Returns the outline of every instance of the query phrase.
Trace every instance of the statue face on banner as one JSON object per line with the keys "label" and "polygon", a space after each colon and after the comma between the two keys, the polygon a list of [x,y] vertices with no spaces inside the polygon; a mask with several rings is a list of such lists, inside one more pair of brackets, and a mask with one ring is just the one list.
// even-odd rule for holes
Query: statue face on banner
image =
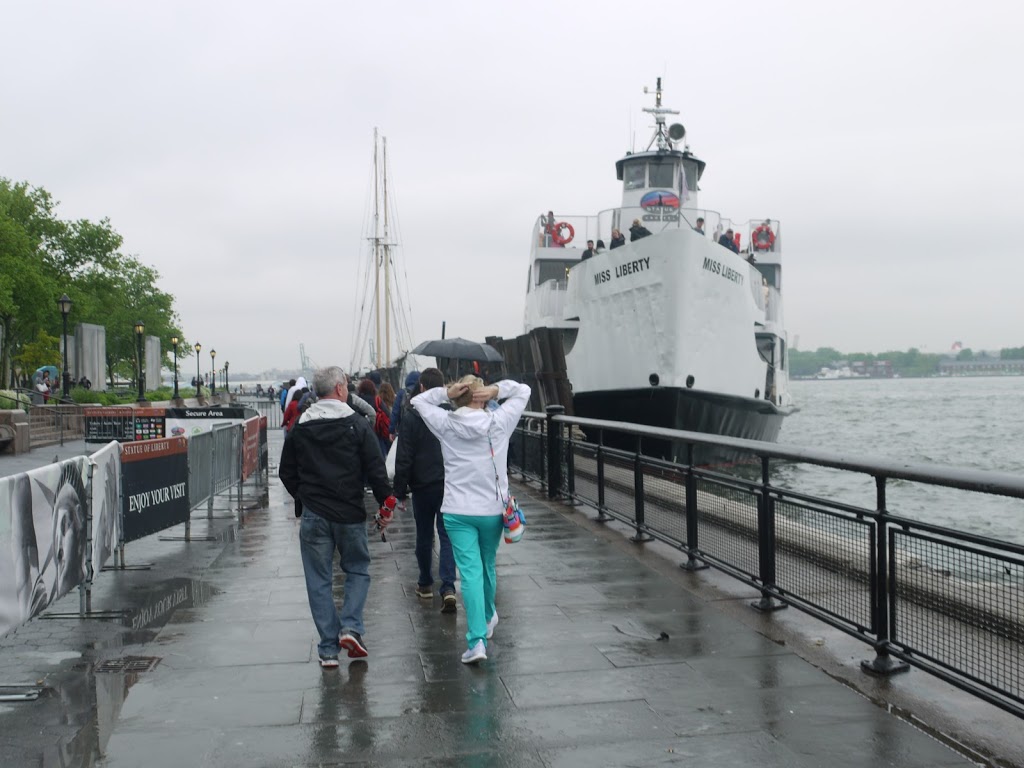
{"label": "statue face on banner", "polygon": [[56,569],[55,578],[55,595],[61,595],[80,583],[87,577],[84,542],[85,534],[85,491],[78,468],[71,463],[64,467],[53,505],[53,562]]}

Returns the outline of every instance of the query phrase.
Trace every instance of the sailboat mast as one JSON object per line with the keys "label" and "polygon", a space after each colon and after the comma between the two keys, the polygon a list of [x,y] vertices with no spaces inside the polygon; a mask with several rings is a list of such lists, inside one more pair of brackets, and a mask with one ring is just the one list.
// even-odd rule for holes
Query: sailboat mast
{"label": "sailboat mast", "polygon": [[378,132],[375,126],[374,133],[374,225],[373,246],[375,277],[374,301],[375,323],[376,332],[375,337],[377,341],[375,353],[375,364],[377,368],[381,367],[379,338],[381,334],[380,298],[380,263],[379,200],[378,182],[379,178],[378,167]]}
{"label": "sailboat mast", "polygon": [[383,188],[384,215],[383,234],[384,244],[383,248],[384,258],[385,338],[385,364],[389,364],[391,360],[390,339],[391,299],[390,265],[391,257],[389,243],[388,201],[387,180],[387,138],[382,136],[383,168],[382,178]]}

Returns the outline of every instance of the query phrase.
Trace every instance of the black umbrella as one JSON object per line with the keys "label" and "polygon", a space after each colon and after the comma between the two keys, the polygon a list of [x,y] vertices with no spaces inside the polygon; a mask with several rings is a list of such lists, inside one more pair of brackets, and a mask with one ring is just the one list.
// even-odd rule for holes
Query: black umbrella
{"label": "black umbrella", "polygon": [[427,341],[422,343],[412,350],[413,354],[460,360],[466,360],[488,362],[503,362],[503,357],[499,352],[489,345],[456,337],[444,339]]}

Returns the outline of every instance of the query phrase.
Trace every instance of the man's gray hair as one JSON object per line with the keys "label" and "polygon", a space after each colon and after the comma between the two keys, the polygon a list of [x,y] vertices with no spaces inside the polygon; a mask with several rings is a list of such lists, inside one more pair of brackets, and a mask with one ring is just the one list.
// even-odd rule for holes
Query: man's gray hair
{"label": "man's gray hair", "polygon": [[324,397],[332,394],[336,387],[340,384],[344,387],[347,385],[347,378],[343,369],[337,366],[331,366],[316,370],[313,375],[313,385],[315,393],[318,397]]}

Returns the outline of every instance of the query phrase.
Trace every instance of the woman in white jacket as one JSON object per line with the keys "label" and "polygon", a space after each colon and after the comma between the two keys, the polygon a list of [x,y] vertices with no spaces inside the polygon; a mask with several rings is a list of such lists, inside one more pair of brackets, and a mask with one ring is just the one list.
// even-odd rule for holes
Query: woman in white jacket
{"label": "woman in white jacket", "polygon": [[[445,471],[444,494],[441,510],[461,577],[462,596],[468,626],[467,637],[468,649],[462,656],[463,663],[473,663],[486,659],[486,645],[498,621],[495,605],[496,576],[495,557],[503,532],[503,513],[509,498],[507,455],[509,439],[527,405],[531,391],[527,385],[508,380],[486,387],[477,376],[467,376],[446,389],[439,387],[423,392],[409,401],[441,444]],[[490,400],[504,400],[503,404],[493,409],[486,408]],[[450,400],[457,407],[454,412],[439,407]]]}

